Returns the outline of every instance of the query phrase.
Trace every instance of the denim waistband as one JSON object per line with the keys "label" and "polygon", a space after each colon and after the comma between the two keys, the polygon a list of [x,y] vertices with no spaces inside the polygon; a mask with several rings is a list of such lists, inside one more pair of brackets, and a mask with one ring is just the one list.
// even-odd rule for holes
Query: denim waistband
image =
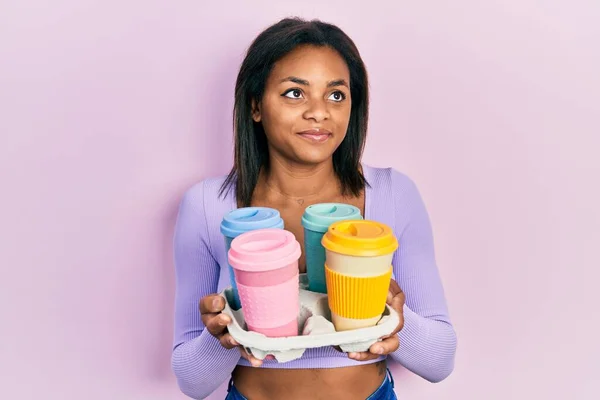
{"label": "denim waistband", "polygon": [[[366,400],[393,400],[397,399],[394,390],[394,381],[391,372],[387,368],[387,377],[376,391],[369,396]],[[232,378],[229,383],[228,394],[225,400],[249,400],[241,394],[236,388],[233,382]]]}

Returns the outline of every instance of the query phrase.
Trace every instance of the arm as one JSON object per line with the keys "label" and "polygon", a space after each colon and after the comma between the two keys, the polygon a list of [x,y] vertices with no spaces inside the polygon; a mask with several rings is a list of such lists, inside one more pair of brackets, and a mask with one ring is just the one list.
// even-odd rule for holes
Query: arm
{"label": "arm", "polygon": [[185,195],[180,205],[174,236],[174,257],[176,273],[175,318],[174,345],[172,356],[172,367],[182,393],[196,399],[204,399],[230,376],[240,357],[238,349],[226,350],[220,342],[205,329],[199,309],[200,299],[217,291],[220,268],[209,250],[208,235],[204,210],[204,192],[202,183],[191,188]]}
{"label": "arm", "polygon": [[390,356],[411,371],[431,382],[439,382],[449,376],[453,369],[457,342],[457,338],[449,317],[443,288],[436,264],[432,231],[427,211],[416,186],[406,177],[394,170],[392,180],[396,202],[396,219],[402,222],[408,218],[405,228],[402,232],[398,232],[400,245],[394,257],[393,269],[396,280],[406,296],[406,302],[404,306],[404,328],[398,333],[400,345]]}

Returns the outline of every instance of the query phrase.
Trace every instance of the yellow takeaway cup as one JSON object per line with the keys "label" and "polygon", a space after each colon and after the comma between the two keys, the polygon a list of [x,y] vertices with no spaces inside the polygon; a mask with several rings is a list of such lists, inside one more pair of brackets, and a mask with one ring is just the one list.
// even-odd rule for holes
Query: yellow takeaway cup
{"label": "yellow takeaway cup", "polygon": [[398,246],[398,241],[390,227],[378,222],[367,220],[356,220],[354,221],[342,221],[331,224],[321,243],[326,251],[325,273],[329,306],[332,314],[332,321],[337,331],[342,331],[375,326],[380,319],[385,308],[392,272],[392,257]]}

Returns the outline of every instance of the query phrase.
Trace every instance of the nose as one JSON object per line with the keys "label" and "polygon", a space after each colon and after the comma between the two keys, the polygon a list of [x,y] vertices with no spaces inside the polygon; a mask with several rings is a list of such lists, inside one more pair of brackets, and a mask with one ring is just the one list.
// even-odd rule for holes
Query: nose
{"label": "nose", "polygon": [[315,100],[310,102],[308,107],[303,114],[304,119],[311,119],[318,123],[322,121],[330,118],[329,110],[325,101],[319,100]]}

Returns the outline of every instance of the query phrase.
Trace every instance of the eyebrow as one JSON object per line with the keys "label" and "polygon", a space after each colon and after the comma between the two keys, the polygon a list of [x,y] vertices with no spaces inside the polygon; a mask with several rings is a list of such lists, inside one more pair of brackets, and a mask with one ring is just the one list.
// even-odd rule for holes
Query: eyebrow
{"label": "eyebrow", "polygon": [[[281,80],[281,83],[286,82],[293,82],[300,85],[306,86],[310,86],[309,82],[306,80],[294,76],[290,76]],[[349,86],[345,79],[336,79],[338,80],[334,80],[327,83],[327,87],[345,86],[349,89]]]}
{"label": "eyebrow", "polygon": [[349,86],[345,79],[339,79],[337,80],[336,80],[328,82],[327,87],[345,86],[345,87],[349,88]]}

